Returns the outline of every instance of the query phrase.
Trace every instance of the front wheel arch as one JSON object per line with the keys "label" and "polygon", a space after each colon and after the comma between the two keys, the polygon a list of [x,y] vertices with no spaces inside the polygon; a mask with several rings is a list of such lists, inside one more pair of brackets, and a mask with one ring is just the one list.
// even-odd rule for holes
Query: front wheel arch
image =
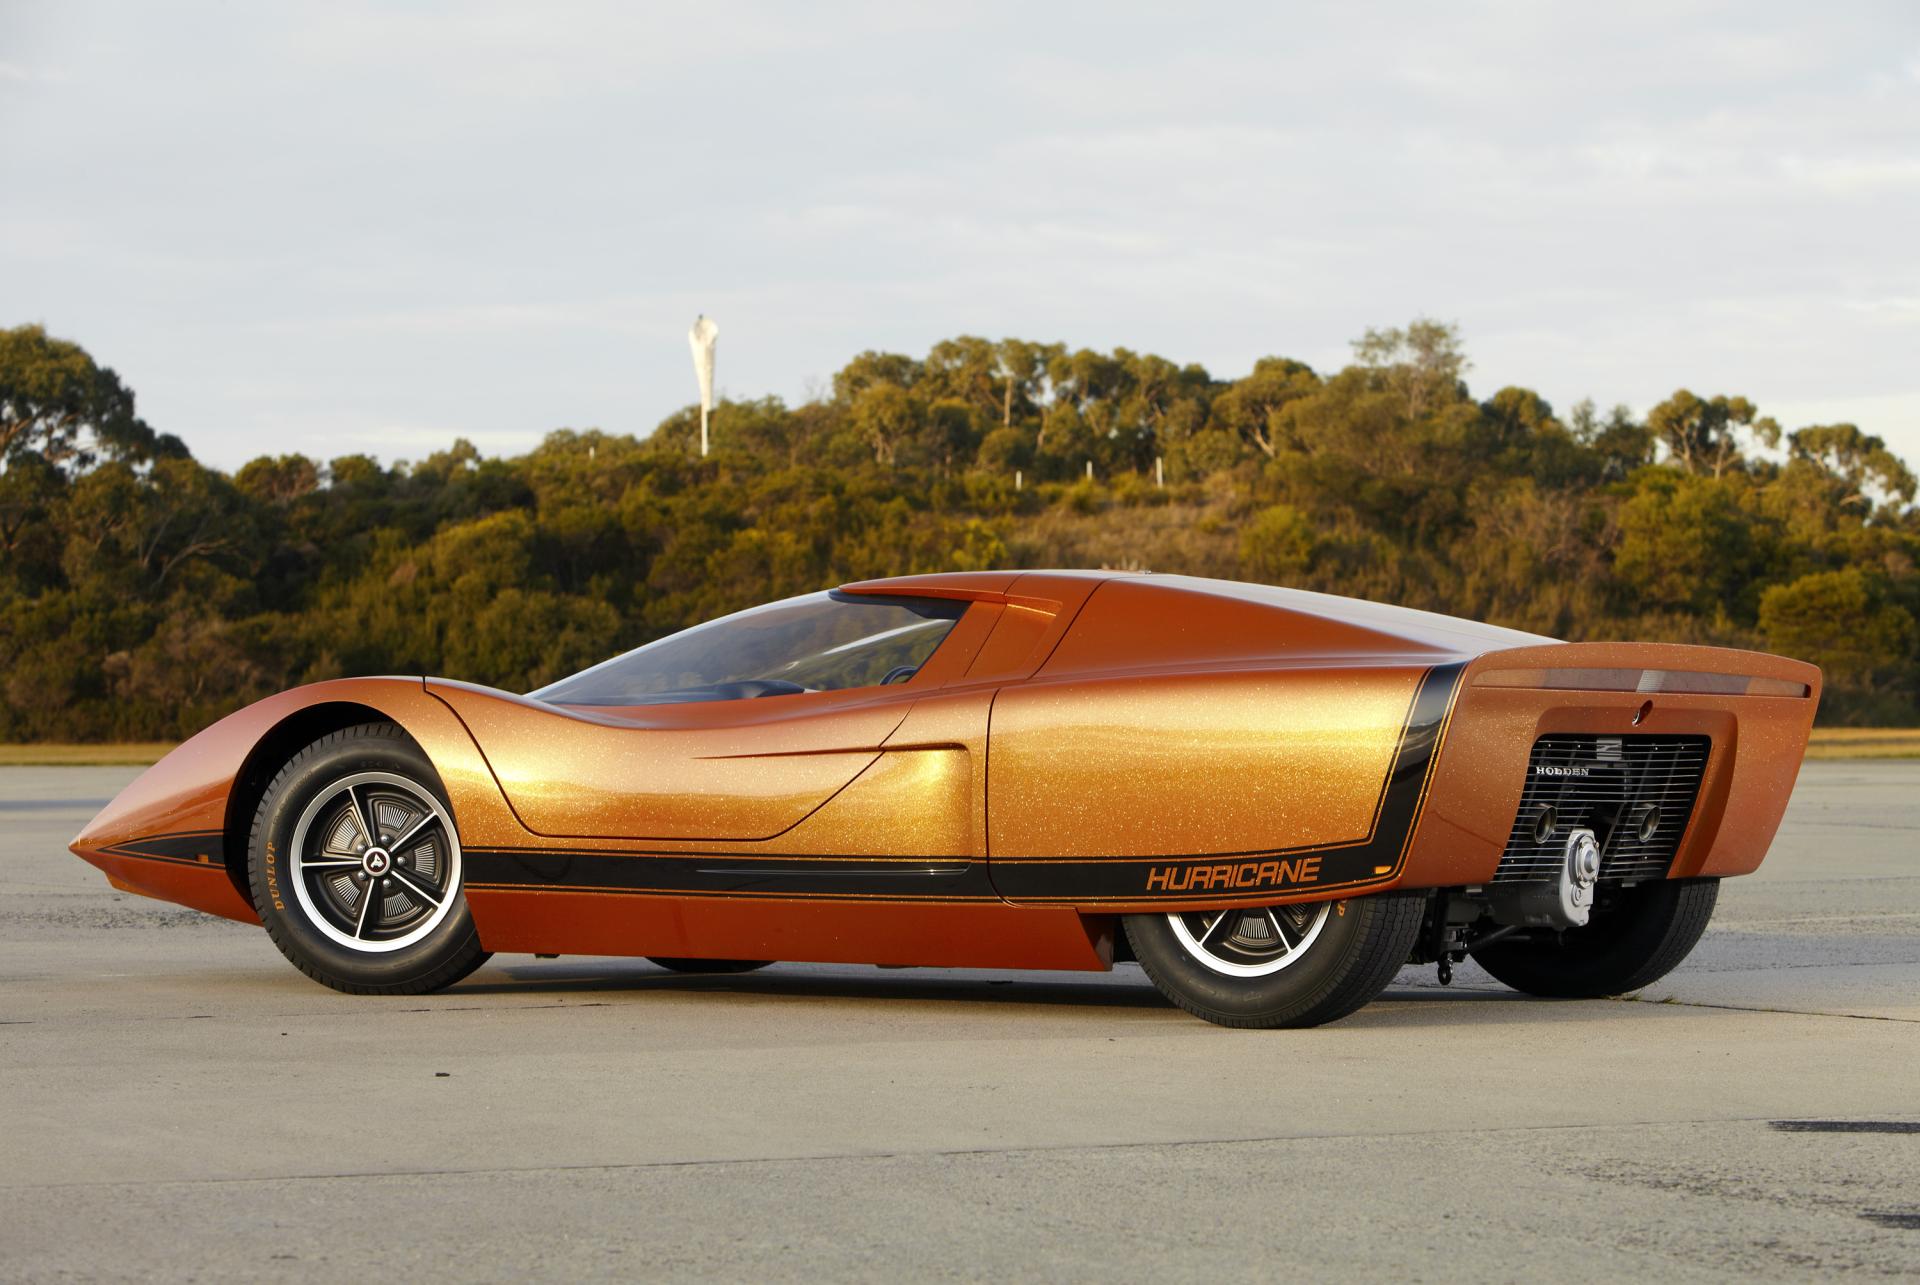
{"label": "front wheel arch", "polygon": [[303,749],[331,733],[361,724],[386,723],[396,727],[423,755],[425,748],[388,713],[363,704],[333,700],[297,709],[265,732],[248,753],[229,790],[224,817],[222,849],[224,867],[229,881],[257,914],[262,910],[253,892],[249,868],[249,845],[255,816],[268,787],[283,766]]}

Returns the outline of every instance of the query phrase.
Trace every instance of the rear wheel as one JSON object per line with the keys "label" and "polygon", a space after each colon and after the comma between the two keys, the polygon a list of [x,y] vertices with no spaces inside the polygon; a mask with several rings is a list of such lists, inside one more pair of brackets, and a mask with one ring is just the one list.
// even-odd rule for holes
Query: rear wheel
{"label": "rear wheel", "polygon": [[1129,942],[1148,977],[1174,1004],[1220,1025],[1250,1028],[1311,1027],[1349,1015],[1379,994],[1408,959],[1421,926],[1425,897],[1384,894],[1344,901],[1183,913],[1130,915],[1124,921]]}
{"label": "rear wheel", "polygon": [[1496,979],[1517,990],[1552,998],[1597,998],[1645,988],[1679,965],[1696,945],[1708,925],[1717,900],[1718,879],[1668,880],[1625,891],[1612,905],[1596,908],[1588,925],[1560,932],[1555,938],[1496,942],[1473,952],[1473,959]]}
{"label": "rear wheel", "polygon": [[647,957],[650,962],[673,972],[696,974],[733,974],[749,972],[765,967],[773,961],[711,960],[671,957]]}
{"label": "rear wheel", "polygon": [[294,755],[270,783],[255,816],[249,843],[249,872],[255,905],[273,942],[302,972],[337,990],[369,994],[416,994],[439,989],[467,975],[486,960],[461,891],[461,849],[452,813],[430,760],[396,725],[379,723],[350,727],[324,737]]}

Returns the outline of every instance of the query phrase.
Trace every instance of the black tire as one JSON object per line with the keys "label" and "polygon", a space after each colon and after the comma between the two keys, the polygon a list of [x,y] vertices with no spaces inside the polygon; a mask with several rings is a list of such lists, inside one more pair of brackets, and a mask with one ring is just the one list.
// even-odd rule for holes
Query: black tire
{"label": "black tire", "polygon": [[646,957],[649,962],[668,970],[680,973],[697,974],[736,974],[749,972],[768,966],[772,961],[714,960],[668,957]]}
{"label": "black tire", "polygon": [[[333,732],[297,752],[272,779],[257,810],[249,836],[248,865],[252,895],[271,940],[296,967],[323,985],[354,994],[419,994],[441,989],[470,974],[486,960],[459,883],[458,838],[447,798],[430,760],[402,730],[391,723],[368,723]],[[351,865],[350,849],[323,847],[328,835],[374,832],[363,843],[377,846],[380,828],[396,820],[410,828],[409,802],[421,809],[421,833],[380,863],[392,890],[366,900],[354,937],[365,931],[366,945],[352,946],[339,900],[352,886],[372,887],[374,876]],[[311,859],[334,865],[297,876],[291,854],[304,816],[308,828],[301,841]],[[395,904],[393,932],[382,940],[380,931]],[[381,779],[365,785],[342,787],[367,773]],[[408,869],[419,883],[407,887]]]}
{"label": "black tire", "polygon": [[1613,906],[1596,909],[1588,926],[1562,931],[1556,939],[1503,941],[1472,952],[1474,960],[1492,976],[1515,990],[1550,998],[1599,998],[1641,989],[1669,973],[1685,959],[1705,932],[1717,900],[1719,879],[1669,880],[1627,891]]}
{"label": "black tire", "polygon": [[[1125,932],[1139,963],[1158,989],[1176,1005],[1210,1022],[1238,1028],[1301,1028],[1321,1025],[1351,1014],[1379,995],[1409,958],[1421,928],[1426,902],[1425,895],[1388,893],[1332,903],[1316,931],[1307,936],[1291,962],[1264,976],[1230,976],[1204,961],[1183,941],[1170,917],[1162,913],[1125,916]],[[1319,915],[1321,904],[1273,908],[1306,915]]]}

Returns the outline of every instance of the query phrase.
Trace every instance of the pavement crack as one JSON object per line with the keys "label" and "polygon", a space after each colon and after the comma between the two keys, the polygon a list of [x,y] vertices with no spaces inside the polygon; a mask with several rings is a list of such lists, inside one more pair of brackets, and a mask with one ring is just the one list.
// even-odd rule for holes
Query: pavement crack
{"label": "pavement crack", "polygon": [[1920,1230],[1920,1211],[1883,1212],[1879,1211],[1861,1211],[1859,1217],[1863,1220],[1884,1228],[1899,1230]]}
{"label": "pavement crack", "polygon": [[1671,997],[1652,999],[1640,995],[1614,996],[1612,1002],[1645,1004],[1656,1007],[1681,1007],[1762,1014],[1785,1015],[1908,1024],[1920,1024],[1920,1019],[1884,1015],[1754,1006],[1687,1000]]}
{"label": "pavement crack", "polygon": [[[1814,962],[1769,965],[1767,971],[1782,971],[1820,969],[1893,967],[1909,967],[1920,963],[1920,959],[1892,959],[1886,960],[1818,961]],[[1693,975],[1713,974],[1718,975],[1751,974],[1754,970],[1751,966],[1737,965],[1714,966],[1697,964],[1688,966],[1687,973]]]}
{"label": "pavement crack", "polygon": [[507,1174],[610,1173],[740,1166],[985,1157],[1034,1154],[1111,1153],[1158,1148],[1173,1149],[1462,1136],[1525,1135],[1600,1129],[1604,1130],[1763,1125],[1777,1129],[1817,1117],[1783,1119],[1774,1115],[1732,1117],[1569,1122],[1490,1129],[1475,1126],[1377,1131],[1352,1130],[1202,1139],[1146,1139],[1109,1143],[1075,1143],[906,1150],[823,1152],[781,1156],[712,1157],[629,1162],[597,1162],[434,1168],[404,1168],[330,1172],[17,1184],[0,1184],[0,1191],[230,1186],[252,1184],[464,1177]]}

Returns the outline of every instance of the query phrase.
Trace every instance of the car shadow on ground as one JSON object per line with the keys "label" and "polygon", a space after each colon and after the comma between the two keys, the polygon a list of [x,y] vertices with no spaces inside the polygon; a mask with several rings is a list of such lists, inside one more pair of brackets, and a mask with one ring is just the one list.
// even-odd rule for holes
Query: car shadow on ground
{"label": "car shadow on ground", "polygon": [[[673,972],[639,960],[597,959],[590,961],[543,961],[497,965],[458,985],[452,993],[470,996],[557,995],[612,996],[709,994],[777,998],[976,1004],[1141,1011],[1186,1016],[1159,994],[1137,966],[1124,964],[1105,974],[987,973],[966,970],[888,969],[850,965],[777,965],[747,974],[689,974]],[[1357,1017],[1391,1021],[1472,1013],[1475,1019],[1511,1020],[1516,1007],[1537,1012],[1545,1004],[1500,987],[1395,983]],[[1550,1004],[1558,1010],[1604,1010],[1608,1004],[1589,1002]]]}
{"label": "car shadow on ground", "polygon": [[461,994],[636,994],[640,993],[715,994],[898,1001],[945,1001],[1151,1009],[1172,1009],[1137,970],[1130,980],[1118,974],[1059,975],[1027,974],[990,976],[961,970],[863,968],[859,966],[777,965],[747,974],[690,974],[673,972],[640,961],[608,960],[585,965],[560,963],[514,964],[488,972],[504,972],[510,981],[489,981],[486,972],[456,987]]}

